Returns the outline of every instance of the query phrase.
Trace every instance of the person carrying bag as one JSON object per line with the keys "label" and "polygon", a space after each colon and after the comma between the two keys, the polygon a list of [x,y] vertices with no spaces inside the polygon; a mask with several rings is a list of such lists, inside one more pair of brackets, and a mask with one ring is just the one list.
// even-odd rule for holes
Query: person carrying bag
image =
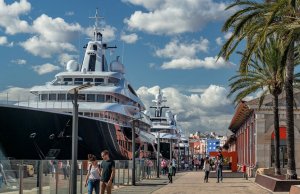
{"label": "person carrying bag", "polygon": [[88,170],[88,174],[87,172],[85,187],[88,187],[88,194],[92,194],[93,192],[93,190],[95,190],[95,194],[99,194],[100,190],[100,180],[101,170],[96,159],[96,156],[89,154],[88,157],[88,159],[90,163]]}

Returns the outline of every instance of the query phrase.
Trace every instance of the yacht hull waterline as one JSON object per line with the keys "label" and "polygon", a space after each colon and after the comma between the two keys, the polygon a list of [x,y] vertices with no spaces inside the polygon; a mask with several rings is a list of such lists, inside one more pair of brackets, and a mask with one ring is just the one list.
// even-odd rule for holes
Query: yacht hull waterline
{"label": "yacht hull waterline", "polygon": [[[12,105],[0,105],[0,151],[7,157],[15,159],[25,159],[29,160],[44,159],[71,159],[71,148],[72,126],[72,115],[64,113],[44,111],[43,110],[16,106]],[[124,133],[127,131],[127,137],[132,130],[129,128],[119,126],[119,125],[91,118],[79,116],[78,123],[78,160],[85,160],[88,154],[93,154],[100,158],[101,152],[106,149],[109,151],[112,158],[117,160],[128,159],[128,155],[118,143],[117,133]]]}

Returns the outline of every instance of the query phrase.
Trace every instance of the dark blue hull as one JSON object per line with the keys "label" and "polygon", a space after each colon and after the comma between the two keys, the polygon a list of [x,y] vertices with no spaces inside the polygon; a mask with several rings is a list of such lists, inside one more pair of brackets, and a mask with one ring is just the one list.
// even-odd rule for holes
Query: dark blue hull
{"label": "dark blue hull", "polygon": [[[0,157],[10,157],[16,159],[25,159],[32,160],[49,158],[50,159],[71,159],[72,120],[72,115],[61,113],[44,111],[37,109],[26,108],[15,106],[10,106],[0,105]],[[125,129],[114,124],[86,117],[79,117],[78,124],[79,133],[78,150],[78,159],[87,159],[87,154],[93,154],[100,158],[101,152],[106,149],[110,152],[112,158],[120,160],[124,159],[128,159],[126,155],[122,154],[117,139],[117,130],[123,132]]]}

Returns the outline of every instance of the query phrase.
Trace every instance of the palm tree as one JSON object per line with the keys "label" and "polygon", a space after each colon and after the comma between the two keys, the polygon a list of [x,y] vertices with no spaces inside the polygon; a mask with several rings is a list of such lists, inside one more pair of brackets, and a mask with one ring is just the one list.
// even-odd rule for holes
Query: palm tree
{"label": "palm tree", "polygon": [[262,90],[262,94],[259,98],[259,106],[260,108],[266,95],[270,93],[273,97],[274,130],[275,139],[274,143],[275,151],[275,175],[281,175],[280,169],[279,148],[280,139],[279,136],[279,125],[278,102],[278,97],[282,92],[284,84],[285,70],[281,63],[281,59],[283,56],[282,50],[280,49],[281,45],[281,41],[280,41],[274,37],[269,38],[266,44],[258,49],[253,55],[248,65],[248,71],[245,73],[239,73],[231,78],[230,79],[230,89],[229,97],[236,93],[237,94],[234,100],[235,103],[242,101],[248,95]]}
{"label": "palm tree", "polygon": [[287,131],[287,154],[288,158],[287,173],[287,178],[293,179],[297,178],[295,162],[294,132],[293,93],[293,81],[295,58],[297,49],[295,49],[295,40],[299,35],[299,18],[297,14],[296,4],[296,0],[278,0],[274,2],[263,2],[263,3],[248,1],[238,1],[230,5],[227,9],[236,8],[237,6],[239,10],[230,17],[225,23],[222,30],[226,32],[227,31],[234,30],[232,35],[223,46],[219,54],[219,58],[221,56],[228,60],[231,55],[242,41],[246,39],[246,47],[243,53],[240,66],[240,72],[244,73],[247,72],[253,53],[257,51],[261,45],[266,44],[268,37],[273,34],[276,34],[277,38],[283,40],[281,47],[283,54],[281,62],[286,70],[285,80],[284,81],[286,97],[286,109]]}

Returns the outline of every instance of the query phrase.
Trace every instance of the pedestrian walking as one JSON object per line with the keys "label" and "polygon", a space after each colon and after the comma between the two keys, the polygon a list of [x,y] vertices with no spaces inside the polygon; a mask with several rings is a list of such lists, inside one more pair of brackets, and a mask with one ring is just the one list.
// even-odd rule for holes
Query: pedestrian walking
{"label": "pedestrian walking", "polygon": [[161,162],[161,164],[162,174],[165,175],[167,174],[167,163],[165,159],[164,158]]}
{"label": "pedestrian walking", "polygon": [[150,159],[146,159],[146,167],[147,177],[145,178],[150,179],[151,177],[151,168],[153,167],[153,163]]}
{"label": "pedestrian walking", "polygon": [[223,173],[222,175],[223,167],[223,157],[220,151],[219,153],[216,160],[215,164],[217,172],[217,182],[218,184],[221,180],[222,183],[223,179]]}
{"label": "pedestrian walking", "polygon": [[90,163],[90,164],[88,168],[88,172],[86,177],[85,186],[86,187],[88,187],[88,194],[92,194],[93,192],[93,190],[95,190],[95,194],[99,194],[100,190],[100,177],[101,171],[100,167],[97,162],[96,157],[96,156],[90,154],[88,155],[88,159]]}
{"label": "pedestrian walking", "polygon": [[170,162],[168,169],[168,175],[169,183],[172,183],[173,169],[173,167]]}
{"label": "pedestrian walking", "polygon": [[201,157],[200,162],[200,169],[203,169],[204,163],[204,159],[205,158]]}
{"label": "pedestrian walking", "polygon": [[205,172],[204,182],[207,183],[208,183],[208,179],[211,167],[210,162],[208,156],[204,162],[203,169]]}
{"label": "pedestrian walking", "polygon": [[174,177],[176,174],[176,161],[174,157],[172,160],[172,163],[173,171],[172,172]]}
{"label": "pedestrian walking", "polygon": [[62,160],[62,168],[64,176],[65,181],[68,177],[69,179],[69,172],[68,165],[68,161],[64,160],[63,162]]}
{"label": "pedestrian walking", "polygon": [[111,159],[110,159],[108,150],[104,150],[101,154],[103,160],[101,164],[101,182],[102,180],[101,189],[101,194],[104,194],[106,189],[107,193],[107,194],[111,194],[112,190],[113,182],[115,174],[115,162]]}

